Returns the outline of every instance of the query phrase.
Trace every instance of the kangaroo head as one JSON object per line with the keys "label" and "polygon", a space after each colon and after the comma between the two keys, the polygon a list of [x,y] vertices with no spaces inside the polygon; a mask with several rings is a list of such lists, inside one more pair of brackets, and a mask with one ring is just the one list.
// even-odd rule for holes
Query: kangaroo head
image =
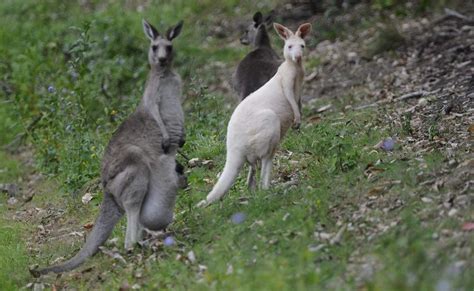
{"label": "kangaroo head", "polygon": [[240,39],[240,42],[244,45],[248,45],[257,46],[258,44],[257,42],[259,34],[263,32],[266,28],[266,25],[270,25],[272,21],[272,14],[268,15],[264,20],[262,13],[260,12],[256,12],[253,17],[253,22],[249,25],[248,26],[244,32],[244,33]]}
{"label": "kangaroo head", "polygon": [[183,25],[183,21],[180,21],[177,25],[170,27],[165,35],[161,35],[157,30],[157,29],[150,24],[145,20],[143,20],[143,27],[145,34],[150,40],[150,46],[149,50],[148,57],[149,62],[152,67],[165,67],[170,65],[173,59],[174,53],[173,51],[172,40],[177,37],[180,33]]}
{"label": "kangaroo head", "polygon": [[305,46],[304,38],[310,33],[311,29],[311,24],[307,23],[300,25],[295,34],[286,27],[278,23],[274,23],[274,27],[279,36],[285,41],[284,48],[284,54],[285,60],[290,61],[297,63],[301,63]]}

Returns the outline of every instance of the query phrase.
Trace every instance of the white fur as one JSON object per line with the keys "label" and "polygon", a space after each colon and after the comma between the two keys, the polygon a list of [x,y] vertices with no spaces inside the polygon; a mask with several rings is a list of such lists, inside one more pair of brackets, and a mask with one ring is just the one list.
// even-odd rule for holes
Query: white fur
{"label": "white fur", "polygon": [[261,188],[266,189],[270,186],[272,165],[272,160],[277,147],[288,129],[292,124],[298,127],[301,122],[300,101],[304,72],[302,64],[302,55],[304,47],[304,41],[300,36],[308,35],[311,25],[307,24],[301,25],[296,34],[281,25],[274,23],[275,29],[285,41],[284,52],[285,60],[280,66],[275,76],[259,89],[250,95],[239,104],[233,113],[228,125],[227,138],[227,158],[223,172],[214,188],[207,196],[206,200],[201,201],[197,206],[205,206],[221,198],[231,187],[238,175],[246,160],[250,165],[250,170],[248,180],[249,187],[252,188],[255,183],[254,177],[257,161],[262,161],[261,178]]}

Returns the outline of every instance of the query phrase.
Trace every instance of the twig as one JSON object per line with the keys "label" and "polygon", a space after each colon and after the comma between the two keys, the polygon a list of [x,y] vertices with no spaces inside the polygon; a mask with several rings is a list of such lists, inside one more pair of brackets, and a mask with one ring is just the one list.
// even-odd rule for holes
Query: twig
{"label": "twig", "polygon": [[359,110],[372,107],[375,107],[382,104],[390,103],[392,101],[388,99],[383,99],[376,102],[369,104],[359,106],[353,109],[355,110]]}
{"label": "twig", "polygon": [[102,78],[101,83],[101,91],[106,98],[108,99],[112,99],[110,95],[108,93],[106,88],[105,87],[105,78]]}
{"label": "twig", "polygon": [[37,123],[42,119],[43,115],[41,114],[34,118],[26,128],[25,130],[26,131],[19,134],[8,144],[3,147],[3,149],[10,152],[14,152],[22,143],[28,132],[32,130]]}
{"label": "twig", "polygon": [[474,18],[468,17],[454,10],[447,8],[444,9],[445,15],[434,21],[434,24],[437,24],[449,18],[456,18],[468,23],[469,24],[474,24]]}
{"label": "twig", "polygon": [[181,150],[176,151],[188,162],[190,159],[190,158],[185,155]]}
{"label": "twig", "polygon": [[460,19],[469,23],[474,23],[474,19],[466,16],[454,10],[447,8],[444,9],[446,15],[450,17],[452,17]]}
{"label": "twig", "polygon": [[402,101],[413,98],[417,98],[433,94],[439,91],[439,89],[438,89],[434,91],[426,91],[422,90],[409,93],[403,95],[397,98],[391,99],[393,100],[387,99],[383,99],[373,103],[359,106],[353,109],[357,110],[364,109],[366,108],[375,107],[382,104],[392,103],[400,101]]}
{"label": "twig", "polygon": [[405,94],[398,98],[394,99],[394,101],[400,101],[408,99],[421,97],[426,95],[427,93],[428,92],[421,90],[423,91],[418,91]]}

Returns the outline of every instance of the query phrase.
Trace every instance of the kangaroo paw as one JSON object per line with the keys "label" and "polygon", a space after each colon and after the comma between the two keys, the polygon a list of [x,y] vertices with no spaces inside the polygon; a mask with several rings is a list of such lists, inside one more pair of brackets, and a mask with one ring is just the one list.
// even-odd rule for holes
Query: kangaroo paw
{"label": "kangaroo paw", "polygon": [[167,139],[163,139],[162,144],[162,148],[165,154],[167,154],[169,152],[170,146],[170,141],[168,137]]}
{"label": "kangaroo paw", "polygon": [[199,208],[204,208],[208,206],[209,204],[207,200],[202,200],[195,206]]}

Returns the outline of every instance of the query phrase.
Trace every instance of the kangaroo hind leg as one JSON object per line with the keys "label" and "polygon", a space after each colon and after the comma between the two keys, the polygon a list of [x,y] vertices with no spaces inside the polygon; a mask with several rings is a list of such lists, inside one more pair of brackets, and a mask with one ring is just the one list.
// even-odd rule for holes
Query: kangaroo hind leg
{"label": "kangaroo hind leg", "polygon": [[249,170],[247,178],[247,185],[249,190],[253,192],[256,188],[256,173],[257,163],[255,162],[251,163],[249,163]]}
{"label": "kangaroo hind leg", "polygon": [[148,191],[149,185],[149,171],[146,165],[142,164],[128,165],[123,171],[118,174],[110,185],[110,187],[117,199],[125,210],[127,221],[127,226],[125,240],[125,248],[127,249],[132,248],[135,243],[141,240],[143,227],[140,224],[139,218],[141,206]]}

